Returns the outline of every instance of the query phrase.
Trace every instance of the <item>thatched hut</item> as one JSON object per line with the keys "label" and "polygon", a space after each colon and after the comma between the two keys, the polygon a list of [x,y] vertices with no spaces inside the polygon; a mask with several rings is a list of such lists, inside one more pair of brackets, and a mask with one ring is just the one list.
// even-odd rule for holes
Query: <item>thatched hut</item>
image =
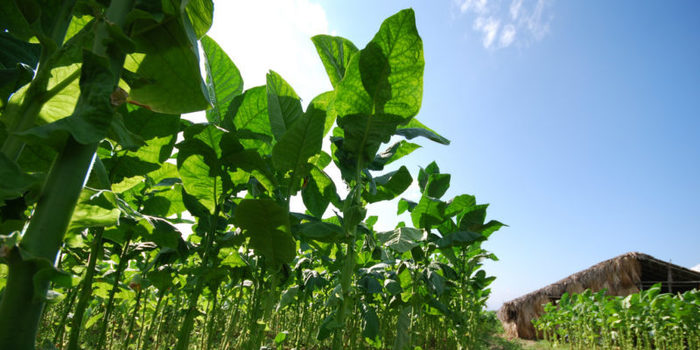
{"label": "thatched hut", "polygon": [[552,302],[558,301],[565,292],[572,293],[580,293],[589,288],[594,292],[606,289],[609,295],[625,296],[646,289],[657,283],[662,283],[662,290],[669,292],[682,292],[696,288],[700,288],[700,273],[686,268],[662,261],[645,254],[634,252],[630,252],[602,262],[545,287],[503,304],[498,313],[498,317],[503,325],[507,336],[512,338],[535,339],[537,335],[531,320],[538,318],[543,312],[543,305]]}

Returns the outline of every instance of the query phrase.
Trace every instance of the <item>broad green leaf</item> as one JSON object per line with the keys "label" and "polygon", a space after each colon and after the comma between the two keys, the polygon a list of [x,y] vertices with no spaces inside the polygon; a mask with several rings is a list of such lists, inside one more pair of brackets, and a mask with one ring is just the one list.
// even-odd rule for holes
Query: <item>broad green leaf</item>
{"label": "broad green leaf", "polygon": [[338,203],[339,199],[334,182],[324,171],[315,166],[311,168],[307,181],[306,186],[303,187],[301,192],[303,201],[308,211],[314,216],[321,217],[331,202]]}
{"label": "broad green leaf", "polygon": [[335,110],[343,117],[356,114],[375,115],[393,115],[399,118],[400,124],[408,122],[420,109],[422,94],[424,60],[423,55],[422,41],[416,30],[413,10],[408,9],[391,16],[383,22],[378,32],[369,44],[358,54],[352,56],[344,78],[336,90]]}
{"label": "broad green leaf", "polygon": [[219,251],[219,257],[221,260],[220,264],[225,266],[234,267],[243,267],[247,265],[242,259],[239,254],[235,249],[231,248],[224,248]]}
{"label": "broad green leaf", "polygon": [[314,44],[324,66],[333,87],[336,88],[345,75],[346,69],[353,54],[359,51],[350,40],[338,36],[318,35],[311,38]]}
{"label": "broad green leaf", "polygon": [[411,153],[422,146],[402,140],[392,145],[385,150],[381,153],[376,155],[374,159],[367,167],[371,170],[383,170],[384,166],[385,166]]}
{"label": "broad green leaf", "polygon": [[335,315],[331,314],[324,319],[319,328],[318,333],[316,337],[317,340],[322,341],[326,339],[331,335],[332,335],[334,331],[343,327],[335,318]]}
{"label": "broad green leaf", "polygon": [[[43,104],[39,113],[39,117],[43,122],[48,123],[70,116],[73,112],[80,93],[79,78],[81,64],[74,64],[67,66],[53,68],[47,86],[47,90],[56,92]],[[13,104],[18,106],[22,101],[28,85],[26,85],[19,90],[10,98],[8,108],[10,108]]]}
{"label": "broad green leaf", "polygon": [[397,211],[397,215],[399,215],[403,213],[408,210],[408,211],[412,211],[417,205],[417,203],[408,200],[404,198],[401,198],[398,203],[397,207],[398,207]]}
{"label": "broad green leaf", "polygon": [[124,123],[130,131],[136,134],[145,141],[145,145],[132,152],[127,152],[127,155],[133,156],[143,161],[158,164],[165,162],[171,156],[179,128],[179,123],[180,119],[178,115],[164,114],[153,112],[143,108],[129,107],[129,112],[124,117]]}
{"label": "broad green leaf", "polygon": [[405,305],[400,309],[396,327],[396,337],[394,341],[392,349],[395,350],[405,350],[409,348],[411,344],[411,336],[410,332],[412,307],[409,305]]}
{"label": "broad green leaf", "polygon": [[212,109],[206,111],[206,115],[208,121],[218,125],[223,121],[229,112],[229,108],[234,98],[242,93],[243,87],[243,81],[241,77],[240,72],[228,56],[214,40],[205,35],[201,40],[202,47],[205,57],[205,66],[207,74],[206,81],[210,98],[213,105]]}
{"label": "broad green leaf", "polygon": [[284,134],[278,141],[273,148],[272,153],[272,161],[276,168],[284,172],[289,171],[293,171],[295,175],[301,177],[305,176],[308,171],[309,166],[308,159],[321,151],[324,124],[326,116],[324,111],[319,111],[311,106],[308,111],[295,122]]}
{"label": "broad green leaf", "polygon": [[413,180],[408,170],[404,165],[398,170],[373,179],[376,183],[376,193],[364,193],[363,197],[367,202],[372,203],[385,200],[390,200],[395,198],[405,191],[409,187]]}
{"label": "broad green leaf", "polygon": [[[382,292],[382,286],[376,278],[370,275],[365,275],[357,282],[358,286],[362,288],[365,293],[372,294],[378,294]],[[365,254],[370,255],[370,252],[362,252],[361,255]]]}
{"label": "broad green leaf", "polygon": [[72,287],[72,277],[69,273],[59,270],[47,263],[46,259],[40,263],[38,263],[39,258],[32,259],[35,264],[39,266],[38,270],[32,277],[34,289],[33,301],[46,301],[46,295],[39,292],[42,288],[48,282],[52,283],[56,287],[68,288]]}
{"label": "broad green leaf", "polygon": [[35,35],[30,25],[15,1],[2,1],[0,4],[0,31],[4,31],[6,30],[15,37],[21,40],[27,40]]}
{"label": "broad green leaf", "polygon": [[303,114],[299,96],[294,91],[292,87],[276,72],[270,71],[267,75],[267,84],[266,84],[268,104],[268,110],[271,129],[275,139],[280,140],[287,131]]}
{"label": "broad green leaf", "polygon": [[147,175],[156,188],[156,190],[158,186],[170,186],[173,184],[178,182],[179,176],[176,165],[168,162],[163,164],[156,170],[148,173]]}
{"label": "broad green leaf", "polygon": [[435,270],[427,269],[427,280],[432,288],[433,288],[438,296],[442,295],[445,290],[446,281],[444,277],[438,274]]}
{"label": "broad green leaf", "polygon": [[179,150],[177,159],[178,171],[181,177],[185,191],[199,201],[212,215],[223,192],[223,181],[219,158],[222,152],[219,144],[226,131],[213,125],[199,125],[192,126],[185,130],[185,140],[177,145]]}
{"label": "broad green leaf", "polygon": [[115,206],[114,202],[115,198],[113,193],[106,191],[96,191],[85,187],[81,192],[77,203],[72,215],[68,230],[81,229],[89,227],[99,227],[112,226],[118,224],[120,215],[120,210]]}
{"label": "broad green leaf", "polygon": [[39,181],[39,178],[26,173],[13,161],[8,158],[4,153],[0,153],[0,207],[4,204],[6,199],[7,200],[22,196],[24,192],[30,189],[35,183]]}
{"label": "broad green leaf", "polygon": [[395,133],[404,137],[408,139],[412,139],[420,136],[441,144],[448,145],[450,144],[450,141],[437,133],[433,130],[424,125],[419,121],[413,117],[409,123],[398,127]]}
{"label": "broad green leaf", "polygon": [[297,295],[299,291],[299,287],[297,286],[293,286],[284,291],[280,297],[280,301],[276,309],[277,313],[278,312],[294,302]]}
{"label": "broad green leaf", "polygon": [[419,202],[414,208],[411,214],[412,221],[415,227],[418,227],[428,229],[435,225],[438,225],[445,220],[445,213],[446,203],[434,198],[429,197],[424,195]]}
{"label": "broad green leaf", "polygon": [[438,165],[433,161],[424,169],[420,167],[418,178],[418,182],[421,192],[424,192],[427,183],[431,174],[438,174],[440,173]]}
{"label": "broad green leaf", "polygon": [[488,238],[493,232],[497,231],[502,227],[507,225],[495,220],[491,220],[480,228],[479,232],[484,236]]}
{"label": "broad green leaf", "polygon": [[364,322],[362,334],[363,337],[373,339],[377,338],[379,331],[379,319],[375,310],[374,307],[364,303],[362,305],[362,317]]}
{"label": "broad green leaf", "polygon": [[79,33],[83,32],[85,28],[94,18],[93,16],[89,15],[82,15],[74,11],[73,17],[67,29],[66,34],[64,40],[64,46]]}
{"label": "broad green leaf", "polygon": [[480,232],[480,230],[483,226],[486,216],[486,211],[488,207],[488,204],[481,204],[479,205],[475,205],[463,211],[458,217],[458,225],[461,230]]}
{"label": "broad green leaf", "polygon": [[318,221],[320,222],[309,222],[298,225],[299,235],[305,240],[313,240],[323,242],[332,243],[337,242],[344,237],[344,232],[342,227],[331,223]]}
{"label": "broad green leaf", "polygon": [[296,244],[291,235],[290,231],[288,213],[285,209],[276,204],[273,200],[261,199],[245,199],[239,203],[235,210],[234,219],[236,223],[250,238],[250,245],[257,253],[265,258],[267,264],[276,267],[284,263],[290,263],[296,255]]}
{"label": "broad green leaf", "polygon": [[41,45],[29,43],[17,39],[4,32],[0,32],[0,65],[0,108],[4,107],[10,95],[16,91],[22,86],[30,82],[34,74],[33,69],[36,68],[41,50]]}
{"label": "broad green leaf", "polygon": [[211,27],[213,19],[213,10],[214,6],[212,0],[189,0],[187,3],[186,12],[190,23],[195,34],[198,39],[201,39]]}
{"label": "broad green leaf", "polygon": [[442,238],[437,241],[436,243],[439,248],[448,248],[456,246],[460,247],[464,247],[469,245],[477,241],[485,240],[485,237],[478,233],[467,231],[458,231],[446,235]]}
{"label": "broad green leaf", "polygon": [[475,197],[471,195],[464,194],[455,197],[447,203],[447,207],[445,211],[445,215],[449,217],[456,215],[473,206],[476,205]]}
{"label": "broad green leaf", "polygon": [[171,217],[172,215],[179,214],[185,211],[182,195],[182,184],[176,184],[166,191],[160,190],[155,194],[149,197],[144,201],[143,206],[142,213],[148,215],[163,217]]}
{"label": "broad green leaf", "polygon": [[175,250],[177,250],[180,246],[186,244],[182,238],[182,234],[171,224],[167,221],[163,219],[155,217],[146,217],[138,223],[145,228],[142,238],[145,241],[152,242],[161,248],[169,248]]}
{"label": "broad green leaf", "polygon": [[172,270],[168,268],[162,268],[160,269],[155,269],[149,272],[147,276],[148,279],[151,284],[156,287],[159,291],[163,291],[172,286],[173,282]]}
{"label": "broad green leaf", "polygon": [[230,112],[225,115],[223,126],[228,129],[237,131],[237,136],[241,139],[241,143],[248,149],[256,149],[262,154],[269,154],[271,144],[273,136],[268,113],[268,101],[266,88],[264,85],[246,90],[243,95],[237,96],[233,101],[230,107]]}
{"label": "broad green leaf", "polygon": [[280,346],[282,345],[287,338],[288,336],[288,331],[278,332],[274,339],[275,344],[279,347]]}
{"label": "broad green leaf", "polygon": [[435,198],[440,198],[449,188],[449,183],[451,178],[450,174],[431,174],[425,187],[424,192],[426,195]]}
{"label": "broad green leaf", "polygon": [[333,100],[335,92],[333,91],[328,91],[318,95],[314,98],[312,100],[307,108],[307,114],[308,110],[313,108],[316,112],[314,113],[324,113],[325,117],[325,122],[323,132],[324,137],[329,132],[335,123],[336,117],[335,113],[331,113],[330,105]]}
{"label": "broad green leaf", "polygon": [[421,230],[415,228],[403,227],[399,227],[392,231],[380,232],[377,233],[377,238],[379,242],[392,249],[400,253],[406,252],[419,245],[419,242],[422,240],[423,234]]}
{"label": "broad green leaf", "polygon": [[115,193],[122,193],[127,191],[144,182],[144,176],[132,176],[134,177],[123,178],[122,181],[111,184],[111,190]]}
{"label": "broad green leaf", "polygon": [[103,57],[96,55],[89,51],[84,51],[84,55],[80,81],[80,97],[83,103],[78,104],[70,117],[61,119],[46,125],[39,126],[20,133],[30,141],[37,139],[44,140],[56,146],[60,145],[69,132],[75,140],[83,144],[95,143],[103,139],[107,134],[111,125],[113,111],[110,101],[110,97],[114,89],[114,74],[107,59]]}
{"label": "broad green leaf", "polygon": [[159,23],[144,23],[143,28],[149,28],[132,38],[137,48],[137,52],[126,56],[124,76],[130,86],[129,101],[160,113],[178,114],[192,112],[206,109],[210,106],[206,86],[202,80],[199,67],[199,57],[197,39],[184,13],[180,13],[166,19]]}
{"label": "broad green leaf", "polygon": [[384,287],[390,295],[396,295],[401,293],[402,291],[401,284],[397,281],[393,279],[386,279],[384,282]]}
{"label": "broad green leaf", "polygon": [[377,115],[359,114],[352,114],[338,119],[338,125],[344,132],[343,150],[350,153],[354,159],[359,158],[363,164],[367,164],[373,160],[381,144],[389,142],[397,126],[402,122],[401,118],[395,115],[381,114]]}

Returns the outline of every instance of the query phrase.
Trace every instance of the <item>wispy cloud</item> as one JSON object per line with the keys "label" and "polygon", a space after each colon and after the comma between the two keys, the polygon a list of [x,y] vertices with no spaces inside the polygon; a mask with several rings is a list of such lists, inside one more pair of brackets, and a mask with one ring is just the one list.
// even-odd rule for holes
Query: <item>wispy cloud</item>
{"label": "wispy cloud", "polygon": [[483,46],[488,49],[499,49],[509,47],[513,45],[528,46],[533,42],[541,40],[548,34],[553,16],[550,10],[553,0],[510,0],[508,6],[503,6],[504,0],[454,0],[460,16],[466,16],[473,20],[473,30],[481,34]]}
{"label": "wispy cloud", "polygon": [[473,30],[481,31],[483,34],[483,43],[484,47],[489,48],[491,47],[494,41],[499,30],[500,25],[500,21],[491,17],[478,17],[474,22]]}

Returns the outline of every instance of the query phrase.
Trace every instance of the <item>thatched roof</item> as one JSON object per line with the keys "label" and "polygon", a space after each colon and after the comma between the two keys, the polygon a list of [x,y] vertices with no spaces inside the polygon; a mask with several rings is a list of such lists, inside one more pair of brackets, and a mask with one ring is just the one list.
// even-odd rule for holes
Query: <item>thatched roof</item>
{"label": "thatched roof", "polygon": [[656,259],[646,254],[631,252],[602,262],[545,287],[503,304],[498,314],[506,333],[510,337],[517,337],[527,339],[535,339],[537,335],[531,321],[537,318],[543,313],[543,305],[560,299],[563,292],[574,293],[580,293],[587,289],[594,291],[607,290],[607,294],[612,295],[625,296],[648,288],[655,283],[661,282],[664,291],[679,292],[696,288],[700,288],[700,273],[689,269]]}

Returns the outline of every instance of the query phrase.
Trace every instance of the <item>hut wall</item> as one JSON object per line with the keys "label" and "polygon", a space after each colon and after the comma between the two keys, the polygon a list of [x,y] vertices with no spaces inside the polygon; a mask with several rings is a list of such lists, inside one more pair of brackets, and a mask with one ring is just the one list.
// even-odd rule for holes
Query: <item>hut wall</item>
{"label": "hut wall", "polygon": [[564,292],[573,293],[579,293],[590,288],[593,292],[605,289],[609,295],[628,295],[639,291],[641,272],[641,266],[638,259],[638,253],[630,253],[602,262],[586,270],[579,272],[553,284],[504,304],[498,312],[498,316],[502,323],[507,336],[511,338],[535,339],[539,336],[531,322],[544,313],[543,305],[559,299]]}

